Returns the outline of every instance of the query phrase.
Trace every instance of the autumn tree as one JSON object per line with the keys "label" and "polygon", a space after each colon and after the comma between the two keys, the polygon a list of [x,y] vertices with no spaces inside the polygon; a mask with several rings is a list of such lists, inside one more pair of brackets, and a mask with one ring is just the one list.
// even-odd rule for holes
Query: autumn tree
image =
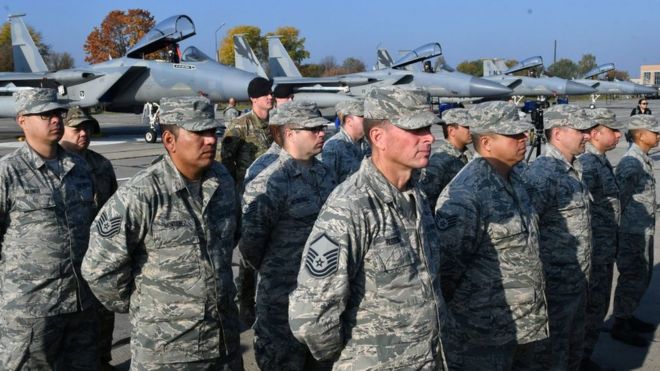
{"label": "autumn tree", "polygon": [[[0,71],[14,71],[12,46],[10,25],[9,22],[5,22],[0,29]],[[46,56],[51,53],[50,48],[48,45],[42,43],[42,38],[40,33],[34,30],[31,26],[28,26],[28,31],[34,41],[42,56]]]}
{"label": "autumn tree", "polygon": [[299,37],[299,31],[297,28],[289,26],[284,26],[276,29],[276,31],[267,33],[263,39],[261,48],[262,47],[266,55],[268,54],[268,37],[273,36],[279,36],[281,42],[291,58],[298,67],[301,64],[303,60],[309,58],[310,54],[305,48],[304,46],[306,39]]}
{"label": "autumn tree", "polygon": [[467,60],[458,64],[456,68],[457,71],[474,76],[480,77],[483,76],[483,62],[480,60],[467,61]]}
{"label": "autumn tree", "polygon": [[352,73],[363,72],[366,70],[365,63],[359,59],[351,57],[349,57],[344,60],[342,64],[342,68],[347,72],[344,73]]}
{"label": "autumn tree", "polygon": [[588,72],[592,69],[596,67],[597,67],[596,58],[594,55],[590,54],[584,54],[578,62],[577,65],[577,70],[576,72],[578,76],[584,75],[584,74]]}
{"label": "autumn tree", "polygon": [[628,72],[614,69],[616,70],[607,71],[607,80],[612,81],[614,80],[627,81],[630,79]]}
{"label": "autumn tree", "polygon": [[95,27],[88,36],[83,48],[87,55],[84,60],[91,63],[99,63],[107,60],[110,58],[118,58],[124,56],[128,50],[148,32],[155,24],[154,18],[147,10],[139,9],[129,9],[128,11],[114,10],[109,13],[104,19],[99,27]]}
{"label": "autumn tree", "polygon": [[262,41],[261,30],[259,27],[247,25],[241,25],[229,29],[226,36],[223,39],[220,44],[220,62],[227,65],[234,65],[235,58],[234,57],[234,50],[233,35],[242,35],[246,41],[253,50],[257,58],[265,68],[265,62],[267,58],[267,47],[265,51],[261,47]]}

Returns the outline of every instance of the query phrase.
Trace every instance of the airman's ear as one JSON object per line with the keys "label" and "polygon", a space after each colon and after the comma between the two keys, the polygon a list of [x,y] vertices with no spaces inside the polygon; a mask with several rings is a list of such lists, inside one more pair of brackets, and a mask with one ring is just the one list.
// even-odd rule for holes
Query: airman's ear
{"label": "airman's ear", "polygon": [[162,132],[161,137],[163,144],[169,153],[170,152],[175,152],[176,150],[176,138],[174,134],[168,130],[166,130]]}

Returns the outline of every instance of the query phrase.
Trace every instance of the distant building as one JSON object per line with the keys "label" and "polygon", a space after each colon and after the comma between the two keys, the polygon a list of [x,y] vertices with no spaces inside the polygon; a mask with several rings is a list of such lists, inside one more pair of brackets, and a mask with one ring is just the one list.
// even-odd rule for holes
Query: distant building
{"label": "distant building", "polygon": [[640,83],[644,85],[649,85],[660,86],[660,63],[655,65],[642,65],[640,68]]}

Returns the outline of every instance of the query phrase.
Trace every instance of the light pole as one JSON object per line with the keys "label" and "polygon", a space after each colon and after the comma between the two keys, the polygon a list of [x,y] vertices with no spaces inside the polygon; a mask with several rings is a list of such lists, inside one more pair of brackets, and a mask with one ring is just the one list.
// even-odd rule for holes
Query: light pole
{"label": "light pole", "polygon": [[217,34],[220,29],[227,23],[225,22],[223,22],[215,31],[215,44],[216,58],[216,59],[219,64],[219,51]]}

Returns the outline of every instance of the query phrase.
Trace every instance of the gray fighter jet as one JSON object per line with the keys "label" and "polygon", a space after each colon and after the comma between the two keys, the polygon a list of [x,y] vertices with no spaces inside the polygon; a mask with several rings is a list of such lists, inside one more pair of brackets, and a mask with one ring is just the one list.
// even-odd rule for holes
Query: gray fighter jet
{"label": "gray fighter jet", "polygon": [[[355,97],[363,97],[372,86],[402,85],[420,88],[428,92],[430,96],[439,97],[482,97],[505,96],[511,93],[511,89],[489,81],[470,76],[463,76],[443,75],[425,72],[417,72],[405,70],[406,66],[439,56],[442,52],[439,44],[435,43],[428,44],[412,51],[395,63],[389,68],[329,77],[311,78],[302,76],[286,51],[278,37],[270,37],[269,42],[269,68],[272,76],[277,84],[284,83],[293,85],[297,100],[301,94],[315,94],[333,92],[342,96]],[[255,64],[257,59],[242,52],[247,47],[240,41],[235,41],[235,50],[237,57],[237,65],[250,71],[260,73]]]}
{"label": "gray fighter jet", "polygon": [[[152,119],[157,116],[157,102],[163,97],[194,95],[204,95],[214,102],[226,101],[230,96],[240,100],[248,100],[247,85],[257,75],[217,63],[194,46],[190,46],[180,56],[178,49],[179,42],[196,34],[194,23],[187,15],[177,15],[166,19],[158,24],[129,50],[126,56],[83,68],[47,72],[43,61],[20,16],[10,17],[13,49],[17,72],[0,74],[1,90],[8,92],[23,88],[39,86],[57,87],[62,98],[70,100],[72,104],[88,107],[101,105],[109,112],[146,112]],[[14,116],[15,112],[11,96],[0,100],[0,116]],[[166,61],[142,59],[145,54],[165,49],[172,51],[170,60]],[[154,120],[144,138],[150,142],[156,141]]]}
{"label": "gray fighter jet", "polygon": [[515,103],[518,104],[525,97],[539,97],[539,100],[544,100],[549,97],[569,95],[585,95],[594,93],[596,90],[589,86],[578,83],[574,81],[553,77],[543,76],[539,77],[519,76],[512,76],[510,74],[535,67],[543,64],[542,58],[540,56],[527,59],[510,68],[506,66],[503,60],[499,59],[483,59],[484,78],[504,85],[513,89],[513,95]]}
{"label": "gray fighter jet", "polygon": [[615,81],[600,80],[596,79],[599,75],[615,69],[614,63],[608,63],[596,67],[589,71],[579,78],[572,81],[574,81],[595,88],[596,92],[591,94],[591,107],[594,108],[597,100],[602,95],[652,95],[657,94],[657,89],[653,87],[636,84],[628,81],[614,80]]}

